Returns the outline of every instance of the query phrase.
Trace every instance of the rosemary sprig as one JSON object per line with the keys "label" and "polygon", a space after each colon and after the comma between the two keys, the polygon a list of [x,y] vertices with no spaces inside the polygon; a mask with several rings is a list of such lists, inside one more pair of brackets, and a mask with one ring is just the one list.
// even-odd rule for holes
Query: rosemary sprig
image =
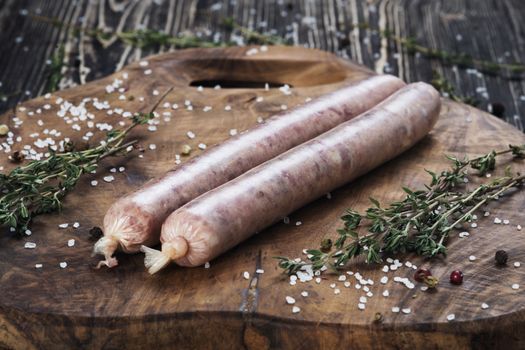
{"label": "rosemary sprig", "polygon": [[[446,246],[450,231],[458,225],[471,220],[473,213],[488,202],[499,197],[511,188],[518,188],[525,183],[525,175],[513,174],[507,169],[505,176],[478,186],[470,191],[465,188],[468,181],[466,169],[468,166],[479,171],[480,175],[494,169],[496,157],[510,152],[514,157],[525,158],[525,145],[519,146],[509,145],[509,148],[501,151],[493,151],[485,155],[470,160],[466,158],[462,160],[455,157],[447,157],[452,163],[451,168],[438,174],[427,170],[432,178],[430,184],[426,185],[424,190],[414,190],[403,188],[406,195],[402,201],[395,202],[384,208],[377,200],[370,198],[372,205],[363,215],[350,209],[342,217],[343,227],[337,231],[338,236],[332,248],[331,240],[326,239],[321,242],[321,249],[307,249],[307,261],[278,257],[280,267],[289,274],[294,273],[309,264],[315,272],[324,266],[337,269],[346,264],[353,258],[364,255],[366,263],[380,263],[382,254],[396,254],[410,252],[426,257],[434,257],[438,255],[446,255]],[[367,232],[363,235],[359,235],[359,228],[365,227]]]}

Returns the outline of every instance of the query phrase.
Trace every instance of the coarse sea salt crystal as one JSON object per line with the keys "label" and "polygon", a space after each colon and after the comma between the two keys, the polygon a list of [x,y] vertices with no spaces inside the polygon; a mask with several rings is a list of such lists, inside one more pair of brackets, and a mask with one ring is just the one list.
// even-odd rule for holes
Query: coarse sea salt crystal
{"label": "coarse sea salt crystal", "polygon": [[230,105],[226,105],[224,108],[225,111],[231,111],[232,107]]}
{"label": "coarse sea salt crystal", "polygon": [[394,313],[399,313],[400,309],[399,307],[395,306],[396,307],[392,307],[391,311]]}
{"label": "coarse sea salt crystal", "polygon": [[69,247],[73,247],[75,244],[75,239],[69,239],[67,244],[68,246]]}
{"label": "coarse sea salt crystal", "polygon": [[43,267],[43,264],[39,263],[37,263],[36,265],[35,263],[35,268],[39,269]]}
{"label": "coarse sea salt crystal", "polygon": [[386,273],[387,272],[389,271],[389,266],[388,265],[384,265],[382,269],[382,271]]}
{"label": "coarse sea salt crystal", "polygon": [[515,268],[519,268],[521,265],[521,263],[519,262],[514,262],[514,264],[513,264]]}
{"label": "coarse sea salt crystal", "polygon": [[306,291],[302,291],[301,294],[303,297],[308,297],[309,295],[310,294]]}
{"label": "coarse sea salt crystal", "polygon": [[295,298],[294,298],[290,296],[286,296],[285,299],[287,304],[291,304],[289,305],[295,304],[296,301]]}
{"label": "coarse sea salt crystal", "polygon": [[205,146],[207,145],[203,143],[199,143],[198,148],[202,150],[205,150],[207,146]]}
{"label": "coarse sea salt crystal", "polygon": [[195,138],[196,134],[191,131],[188,131],[186,134],[189,139],[191,139]]}
{"label": "coarse sea salt crystal", "polygon": [[204,264],[204,268],[207,269],[211,268],[210,267],[210,263],[208,262],[207,262]]}
{"label": "coarse sea salt crystal", "polygon": [[296,226],[298,226],[302,225],[302,222],[301,221],[297,221],[296,224]]}
{"label": "coarse sea salt crystal", "polygon": [[229,134],[230,136],[234,136],[237,135],[238,131],[237,133],[237,129],[230,129]]}
{"label": "coarse sea salt crystal", "polygon": [[460,232],[459,235],[460,238],[464,238],[469,236],[469,232],[463,231],[465,232]]}
{"label": "coarse sea salt crystal", "polygon": [[382,294],[384,298],[385,297],[389,297],[389,295],[390,295],[388,290],[384,290]]}
{"label": "coarse sea salt crystal", "polygon": [[250,277],[250,275],[248,271],[244,271],[243,274],[243,278],[248,280]]}
{"label": "coarse sea salt crystal", "polygon": [[90,182],[91,186],[96,187],[98,185],[98,181],[97,180],[93,180]]}
{"label": "coarse sea salt crystal", "polygon": [[336,288],[335,290],[334,288],[334,294],[338,295],[338,293],[339,295],[341,291],[339,290],[341,289]]}
{"label": "coarse sea salt crystal", "polygon": [[297,306],[293,306],[292,309],[292,313],[298,313],[302,310]]}
{"label": "coarse sea salt crystal", "polygon": [[352,285],[351,284],[349,281],[345,281],[344,284],[345,287],[348,288]]}
{"label": "coarse sea salt crystal", "polygon": [[403,308],[401,311],[405,314],[410,314],[411,312],[411,308]]}
{"label": "coarse sea salt crystal", "polygon": [[360,304],[361,303],[365,303],[367,302],[367,298],[363,296],[362,295],[359,299]]}
{"label": "coarse sea salt crystal", "polygon": [[455,314],[450,314],[448,315],[447,316],[447,320],[449,321],[453,321],[455,318]]}
{"label": "coarse sea salt crystal", "polygon": [[518,231],[521,231],[522,230],[522,226],[521,225],[517,225],[517,227],[516,227]]}
{"label": "coarse sea salt crystal", "polygon": [[155,150],[156,149],[156,145],[154,144],[150,144],[149,147],[150,150]]}
{"label": "coarse sea salt crystal", "polygon": [[255,273],[256,272],[258,274],[263,274],[265,272],[264,269],[256,269]]}
{"label": "coarse sea salt crystal", "polygon": [[151,69],[147,69],[145,70],[144,71],[144,75],[148,75],[152,74],[152,70]]}
{"label": "coarse sea salt crystal", "polygon": [[120,172],[124,172],[125,171],[125,167],[122,166],[118,168],[119,173]]}
{"label": "coarse sea salt crystal", "polygon": [[366,306],[366,305],[362,303],[358,303],[358,309],[361,310],[365,310]]}
{"label": "coarse sea salt crystal", "polygon": [[503,224],[506,225],[507,225],[511,222],[509,220],[505,219],[504,221],[503,219]]}
{"label": "coarse sea salt crystal", "polygon": [[36,243],[32,242],[26,242],[24,246],[25,249],[32,249],[36,248],[37,244],[36,246]]}
{"label": "coarse sea salt crystal", "polygon": [[385,284],[388,282],[388,278],[387,276],[383,276],[380,281],[380,283]]}
{"label": "coarse sea salt crystal", "polygon": [[339,281],[346,281],[346,276],[344,275],[340,275],[338,278]]}
{"label": "coarse sea salt crystal", "polygon": [[512,284],[512,289],[517,290],[521,287],[520,286],[519,284]]}
{"label": "coarse sea salt crystal", "polygon": [[477,223],[473,222],[475,223],[471,223],[471,227],[474,228],[476,228],[478,226]]}
{"label": "coarse sea salt crystal", "polygon": [[59,266],[64,269],[65,268],[67,267],[67,262],[61,262],[60,261]]}
{"label": "coarse sea salt crystal", "polygon": [[318,284],[320,284],[322,279],[320,277],[316,277],[318,278],[315,278],[315,282]]}
{"label": "coarse sea salt crystal", "polygon": [[501,224],[502,220],[497,217],[494,219],[494,224]]}
{"label": "coarse sea salt crystal", "polygon": [[69,225],[69,223],[63,223],[58,225],[59,228],[64,229],[68,227]]}
{"label": "coarse sea salt crystal", "polygon": [[488,309],[489,307],[490,306],[486,303],[482,303],[481,306],[482,309]]}
{"label": "coarse sea salt crystal", "polygon": [[334,289],[336,286],[336,284],[335,283],[331,283],[330,286],[330,288]]}
{"label": "coarse sea salt crystal", "polygon": [[109,183],[113,181],[114,181],[115,177],[114,179],[114,176],[110,175],[106,176],[104,176],[103,179],[104,181]]}
{"label": "coarse sea salt crystal", "polygon": [[477,258],[473,255],[469,256],[469,258],[470,261],[475,261],[476,259]]}

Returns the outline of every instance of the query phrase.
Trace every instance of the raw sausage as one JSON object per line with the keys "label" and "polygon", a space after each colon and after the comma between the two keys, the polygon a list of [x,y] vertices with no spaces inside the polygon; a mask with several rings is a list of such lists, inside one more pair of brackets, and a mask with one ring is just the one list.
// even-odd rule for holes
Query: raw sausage
{"label": "raw sausage", "polygon": [[146,254],[145,263],[150,273],[155,273],[173,260],[181,266],[198,266],[210,260],[309,202],[365,173],[405,151],[426,135],[437,121],[440,109],[440,94],[430,85],[423,83],[414,83],[403,88],[369,111],[254,168],[233,180],[202,195],[172,213],[163,224],[161,234],[162,252],[146,247],[141,248]]}
{"label": "raw sausage", "polygon": [[111,206],[104,218],[104,236],[94,245],[94,253],[104,255],[105,259],[98,266],[106,265],[110,267],[117,265],[117,260],[112,256],[118,248],[128,253],[138,252],[141,245],[154,245],[159,242],[160,228],[162,223],[171,212],[200,195],[242,174],[248,170],[368,110],[406,84],[393,76],[384,75],[371,77],[362,81],[345,87],[285,113],[280,114],[269,119],[264,123],[244,133],[238,135],[210,149],[205,153],[175,168],[160,178],[147,183],[136,191],[120,199]]}

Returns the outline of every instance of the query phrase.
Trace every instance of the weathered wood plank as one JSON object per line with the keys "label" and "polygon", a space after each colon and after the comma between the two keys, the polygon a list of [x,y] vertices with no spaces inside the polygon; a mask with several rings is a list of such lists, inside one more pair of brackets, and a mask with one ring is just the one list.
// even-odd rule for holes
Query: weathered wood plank
{"label": "weathered wood plank", "polygon": [[[401,36],[414,37],[423,45],[446,50],[453,53],[465,53],[477,58],[501,62],[525,62],[525,7],[520,0],[493,1],[489,0],[394,0],[329,0],[325,1],[299,0],[270,0],[266,1],[246,0],[123,0],[60,0],[30,1],[4,0],[0,6],[0,41],[2,48],[0,59],[0,94],[21,93],[0,103],[0,110],[4,111],[21,100],[42,94],[46,85],[48,73],[47,62],[58,45],[65,45],[67,70],[61,83],[62,88],[89,81],[110,74],[124,65],[146,55],[170,50],[174,48],[159,48],[144,50],[127,47],[113,39],[102,42],[80,35],[75,35],[65,28],[54,28],[47,24],[36,22],[27,16],[20,15],[21,11],[57,18],[65,23],[109,30],[129,30],[146,27],[175,34],[190,30],[199,30],[217,40],[229,39],[228,34],[221,24],[224,17],[232,17],[243,26],[263,31],[271,31],[288,38],[295,44],[328,50],[361,63],[376,71],[398,75],[407,81],[431,81],[433,69],[454,84],[459,95],[475,97],[479,102],[479,108],[501,115],[506,121],[522,130],[525,117],[525,82],[448,66],[421,57],[410,55],[394,41],[382,39],[376,31],[387,29]],[[370,23],[370,29],[351,29],[352,24]]]}

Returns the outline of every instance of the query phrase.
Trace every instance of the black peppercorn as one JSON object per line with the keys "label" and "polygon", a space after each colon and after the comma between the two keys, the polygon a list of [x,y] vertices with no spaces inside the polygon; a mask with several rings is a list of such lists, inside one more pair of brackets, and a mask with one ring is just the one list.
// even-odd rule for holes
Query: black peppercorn
{"label": "black peppercorn", "polygon": [[504,250],[498,250],[495,255],[495,260],[497,265],[506,265],[508,260],[508,255],[506,251]]}
{"label": "black peppercorn", "polygon": [[89,234],[91,239],[94,240],[98,240],[101,236],[102,238],[103,233],[102,229],[100,227],[94,226],[94,227],[90,229]]}

